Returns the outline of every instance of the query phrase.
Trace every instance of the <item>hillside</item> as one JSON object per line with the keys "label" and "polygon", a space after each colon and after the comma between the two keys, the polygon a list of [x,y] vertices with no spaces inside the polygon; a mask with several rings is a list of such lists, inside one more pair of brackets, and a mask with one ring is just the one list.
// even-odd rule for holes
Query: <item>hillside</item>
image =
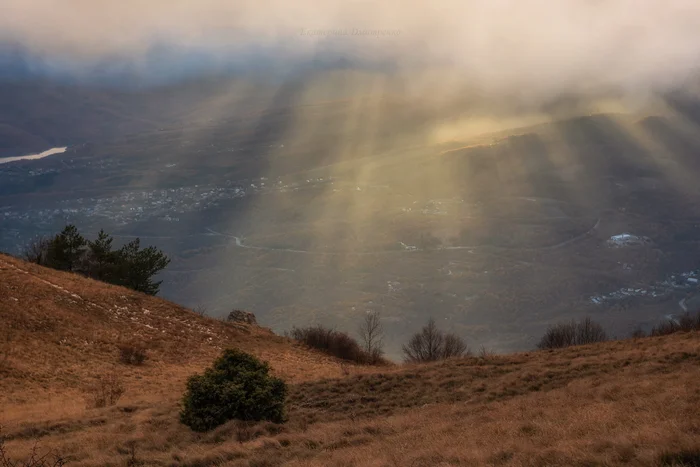
{"label": "hillside", "polygon": [[145,345],[150,363],[136,373],[125,375],[135,392],[153,395],[173,390],[170,384],[179,387],[188,375],[209,364],[224,347],[235,346],[270,362],[276,372],[286,379],[296,381],[318,378],[339,371],[336,363],[322,356],[311,353],[266,329],[202,317],[191,311],[161,299],[136,293],[130,290],[41,267],[8,256],[0,255],[0,311],[3,351],[9,350],[5,363],[0,369],[2,377],[0,399],[3,406],[27,403],[36,409],[38,395],[45,395],[47,390],[60,398],[65,393],[79,392],[86,382],[99,376],[117,364],[119,344],[137,342]]}
{"label": "hillside", "polygon": [[[342,367],[338,362],[310,351],[264,329],[212,320],[167,301],[29,264],[8,256],[0,256],[0,422],[7,452],[21,458],[36,445],[41,452],[51,449],[69,459],[68,465],[269,466],[281,465],[356,466],[510,465],[519,466],[582,465],[698,465],[700,454],[700,333],[687,333],[547,351],[456,359],[434,364],[378,368]],[[289,421],[286,425],[229,423],[208,434],[194,434],[178,422],[178,403],[187,376],[206,367],[224,347],[238,347],[269,361],[275,372],[290,383]],[[88,408],[85,392],[99,377],[115,373],[124,383],[126,392],[114,407]],[[145,344],[149,358],[142,367],[119,364],[118,344],[137,341]]]}

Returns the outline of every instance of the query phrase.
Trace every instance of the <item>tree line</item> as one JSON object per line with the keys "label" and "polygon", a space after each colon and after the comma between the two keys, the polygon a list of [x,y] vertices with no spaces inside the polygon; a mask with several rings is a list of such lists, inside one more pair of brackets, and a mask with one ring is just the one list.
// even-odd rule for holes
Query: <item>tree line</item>
{"label": "tree line", "polygon": [[[286,335],[309,346],[334,356],[342,360],[347,360],[360,364],[385,365],[390,363],[384,357],[384,339],[385,335],[380,313],[375,311],[366,313],[358,328],[359,342],[347,333],[318,325],[299,328],[292,328]],[[404,360],[409,363],[415,363],[428,362],[469,355],[470,351],[465,341],[457,335],[439,329],[434,319],[430,318],[425,326],[410,339],[402,348]]]}
{"label": "tree line", "polygon": [[[384,330],[379,311],[366,313],[358,329],[359,342],[347,333],[318,325],[292,329],[287,335],[292,338],[340,359],[362,364],[382,365],[390,363],[384,358]],[[463,338],[453,333],[440,330],[434,319],[430,318],[425,325],[408,340],[402,347],[403,360],[407,363],[424,363],[471,355],[471,351]],[[537,344],[537,348],[543,350],[583,345],[608,341],[609,337],[602,326],[588,317],[582,319],[550,325]],[[700,310],[695,314],[687,313],[679,318],[667,321],[650,330],[649,336],[659,336],[682,331],[700,330]],[[646,333],[638,329],[630,336],[634,338],[645,337]],[[479,355],[489,355],[488,349],[482,347]]]}
{"label": "tree line", "polygon": [[113,238],[102,229],[95,240],[87,240],[79,232],[75,225],[69,224],[59,233],[50,237],[37,237],[25,247],[22,256],[26,261],[59,270],[77,273],[101,281],[122,286],[151,295],[158,294],[161,281],[154,281],[153,277],[170,263],[170,259],[160,250],[154,246],[141,247],[139,237],[115,250],[113,246]]}

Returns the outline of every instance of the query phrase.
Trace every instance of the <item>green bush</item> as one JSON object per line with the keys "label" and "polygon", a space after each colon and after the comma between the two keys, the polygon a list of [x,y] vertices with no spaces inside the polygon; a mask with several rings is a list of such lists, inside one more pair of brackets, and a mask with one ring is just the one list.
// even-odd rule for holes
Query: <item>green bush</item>
{"label": "green bush", "polygon": [[181,422],[196,431],[208,431],[232,419],[247,420],[267,420],[280,423],[285,421],[284,404],[287,392],[286,384],[280,379],[269,375],[269,365],[244,352],[228,349],[201,375],[194,375],[189,378],[182,403]]}

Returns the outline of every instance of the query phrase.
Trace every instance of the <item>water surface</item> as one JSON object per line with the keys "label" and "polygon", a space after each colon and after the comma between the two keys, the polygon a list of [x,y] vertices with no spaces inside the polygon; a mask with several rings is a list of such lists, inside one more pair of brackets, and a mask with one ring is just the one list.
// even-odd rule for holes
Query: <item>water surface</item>
{"label": "water surface", "polygon": [[64,153],[67,149],[67,147],[56,147],[37,154],[32,154],[28,155],[5,158],[0,158],[0,164],[12,162],[22,160],[31,160],[40,159],[56,154],[60,153]]}

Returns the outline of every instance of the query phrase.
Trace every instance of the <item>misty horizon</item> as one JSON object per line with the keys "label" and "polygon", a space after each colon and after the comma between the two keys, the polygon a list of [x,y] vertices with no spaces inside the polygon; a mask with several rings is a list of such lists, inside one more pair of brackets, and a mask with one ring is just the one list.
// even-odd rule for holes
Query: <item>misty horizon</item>
{"label": "misty horizon", "polygon": [[611,92],[635,95],[667,92],[697,84],[700,59],[700,4],[686,0],[640,3],[626,0],[546,2],[542,0],[489,2],[478,0],[465,5],[453,0],[443,0],[432,6],[406,6],[394,1],[360,5],[337,1],[316,5],[310,2],[267,1],[260,4],[211,0],[198,2],[94,3],[14,0],[6,2],[0,24],[0,63],[6,77],[46,76],[76,82],[124,84],[159,84],[206,75],[264,73],[280,78],[295,71],[341,68],[362,70],[382,69],[405,75],[424,87],[439,86],[442,93],[463,94],[465,90],[485,95],[528,95],[522,99],[544,102],[566,95],[595,96]]}

